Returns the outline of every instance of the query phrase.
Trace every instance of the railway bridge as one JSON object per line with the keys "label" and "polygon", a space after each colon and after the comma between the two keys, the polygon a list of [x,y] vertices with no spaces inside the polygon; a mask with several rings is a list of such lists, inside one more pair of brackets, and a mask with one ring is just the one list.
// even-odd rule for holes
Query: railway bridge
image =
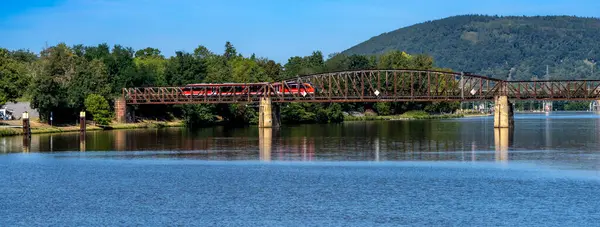
{"label": "railway bridge", "polygon": [[259,103],[259,127],[271,127],[278,124],[278,111],[271,103],[308,102],[324,102],[328,103],[355,102],[451,101],[494,101],[494,128],[510,128],[514,125],[511,101],[522,100],[600,100],[600,80],[568,80],[507,81],[468,73],[422,70],[401,69],[399,70],[364,70],[323,73],[303,76],[276,82],[249,83],[193,84],[180,87],[148,87],[126,88],[122,89],[122,98],[116,102],[117,120],[124,121],[127,105],[185,104],[250,103]]}

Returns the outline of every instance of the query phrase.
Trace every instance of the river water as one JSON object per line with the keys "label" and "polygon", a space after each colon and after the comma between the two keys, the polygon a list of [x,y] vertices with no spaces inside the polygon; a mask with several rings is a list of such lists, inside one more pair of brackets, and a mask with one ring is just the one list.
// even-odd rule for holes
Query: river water
{"label": "river water", "polygon": [[175,128],[89,132],[82,138],[78,133],[45,135],[33,135],[29,144],[24,145],[22,137],[0,137],[0,226],[156,225],[217,226],[421,226],[425,225],[452,226],[597,226],[600,216],[600,115],[586,112],[567,113],[516,114],[514,130],[493,130],[493,117],[433,120],[362,122],[347,122],[342,124],[285,126],[279,129],[259,129],[255,127],[191,129]]}

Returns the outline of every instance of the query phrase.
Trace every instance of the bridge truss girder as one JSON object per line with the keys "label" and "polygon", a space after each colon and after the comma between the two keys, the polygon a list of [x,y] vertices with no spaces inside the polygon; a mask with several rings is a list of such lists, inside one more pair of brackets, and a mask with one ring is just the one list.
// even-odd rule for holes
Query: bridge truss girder
{"label": "bridge truss girder", "polygon": [[[492,100],[498,96],[505,96],[514,100],[600,100],[600,81],[592,80],[558,81],[505,81],[476,75],[451,72],[416,70],[359,70],[318,74],[300,77],[284,81],[269,83],[254,83],[222,84],[210,92],[206,86],[194,90],[206,95],[184,95],[184,87],[157,87],[123,88],[123,97],[127,104],[181,104],[204,103],[259,103],[262,97],[269,97],[274,102],[280,103],[293,102],[372,102],[433,101],[475,101]],[[299,91],[308,90],[307,83],[314,88],[315,92],[304,93]],[[289,93],[278,92],[282,85],[285,89],[297,91]]]}

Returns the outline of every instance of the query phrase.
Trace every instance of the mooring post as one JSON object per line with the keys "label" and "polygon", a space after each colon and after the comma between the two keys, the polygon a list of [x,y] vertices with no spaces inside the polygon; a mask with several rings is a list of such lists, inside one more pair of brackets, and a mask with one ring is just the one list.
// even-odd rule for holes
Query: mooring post
{"label": "mooring post", "polygon": [[30,125],[29,116],[28,112],[24,112],[22,115],[22,123],[23,133],[25,137],[29,137],[30,135],[31,130],[30,129]]}
{"label": "mooring post", "polygon": [[81,111],[80,114],[79,123],[80,121],[80,131],[81,133],[85,133],[86,129],[86,122],[85,115],[85,111]]}
{"label": "mooring post", "polygon": [[29,118],[29,114],[26,112],[25,111],[22,115],[22,119],[23,137],[23,152],[29,152],[30,146],[30,139],[31,135]]}

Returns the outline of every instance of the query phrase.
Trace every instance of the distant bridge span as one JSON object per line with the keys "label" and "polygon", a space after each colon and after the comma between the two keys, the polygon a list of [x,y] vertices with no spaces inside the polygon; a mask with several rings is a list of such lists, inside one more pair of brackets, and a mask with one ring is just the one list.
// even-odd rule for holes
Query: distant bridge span
{"label": "distant bridge span", "polygon": [[125,104],[182,104],[205,103],[259,103],[262,98],[268,98],[273,102],[281,103],[292,102],[389,102],[412,101],[473,101],[494,100],[495,97],[504,96],[512,100],[600,100],[600,80],[568,80],[508,81],[471,74],[423,70],[359,70],[325,73],[304,76],[277,82],[247,83],[197,84],[193,86],[173,87],[150,87],[124,88],[122,95]]}

